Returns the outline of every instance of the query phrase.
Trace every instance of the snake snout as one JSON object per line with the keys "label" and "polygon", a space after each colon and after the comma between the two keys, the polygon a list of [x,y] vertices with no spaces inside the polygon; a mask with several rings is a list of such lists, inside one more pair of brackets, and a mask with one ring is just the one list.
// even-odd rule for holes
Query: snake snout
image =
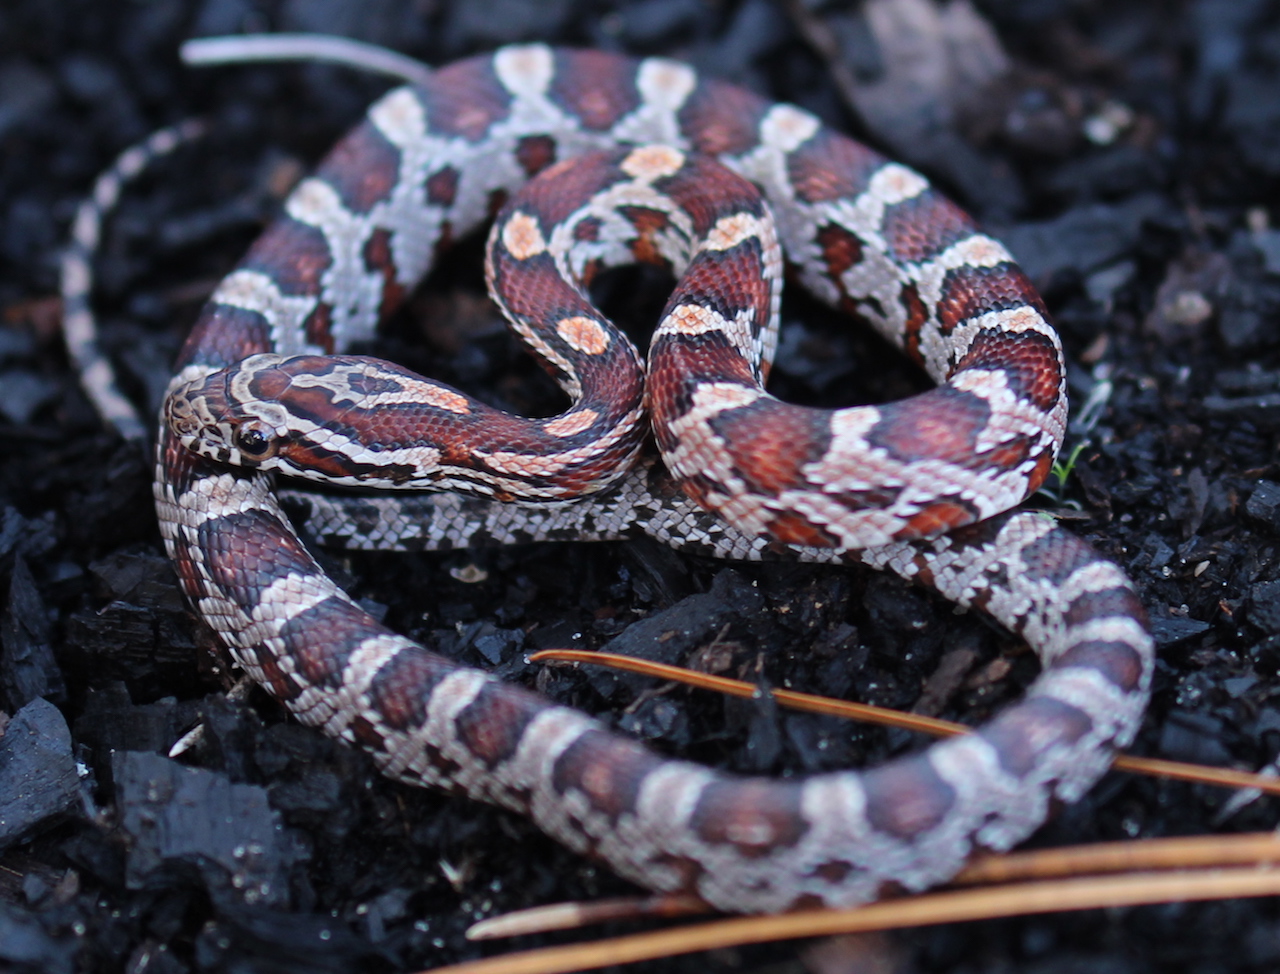
{"label": "snake snout", "polygon": [[180,391],[169,396],[164,404],[165,421],[170,432],[184,440],[198,432],[199,423],[190,400]]}
{"label": "snake snout", "polygon": [[211,425],[202,393],[203,381],[186,384],[176,389],[167,397],[164,408],[166,422],[170,431],[187,445],[191,445],[188,441],[202,436],[206,428]]}
{"label": "snake snout", "polygon": [[169,430],[188,449],[207,457],[225,462],[230,452],[232,426],[226,422],[225,408],[220,410],[218,404],[226,402],[225,383],[219,373],[186,382],[174,389],[166,399],[164,407],[165,422]]}

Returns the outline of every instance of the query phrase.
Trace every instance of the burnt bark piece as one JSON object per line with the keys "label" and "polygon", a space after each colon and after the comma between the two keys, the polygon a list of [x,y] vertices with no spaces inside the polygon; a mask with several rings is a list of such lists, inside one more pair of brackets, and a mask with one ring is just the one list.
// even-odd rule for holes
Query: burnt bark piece
{"label": "burnt bark piece", "polygon": [[69,730],[62,714],[54,705],[41,698],[36,698],[21,709],[4,725],[0,743],[0,850],[15,844],[63,820],[79,802],[80,788]]}

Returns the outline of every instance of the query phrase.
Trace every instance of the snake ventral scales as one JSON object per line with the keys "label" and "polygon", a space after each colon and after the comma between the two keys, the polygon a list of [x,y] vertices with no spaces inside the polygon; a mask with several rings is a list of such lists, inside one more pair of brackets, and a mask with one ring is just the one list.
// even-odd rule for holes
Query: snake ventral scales
{"label": "snake ventral scales", "polygon": [[[1006,252],[915,173],[824,127],[808,113],[696,75],[681,63],[533,46],[505,48],[440,69],[426,84],[388,93],[286,202],[285,211],[214,293],[181,353],[159,442],[155,494],[162,532],[188,598],[249,674],[308,724],[366,748],[390,777],[451,790],[528,815],[547,833],[652,890],[691,892],[728,911],[774,911],[812,903],[843,905],[873,900],[886,887],[920,889],[953,876],[976,847],[1007,849],[1043,822],[1052,800],[1078,798],[1135,732],[1147,700],[1153,654],[1140,603],[1122,571],[1043,515],[1007,512],[1041,484],[1061,443],[1066,412],[1063,354],[1040,300]],[[377,624],[320,570],[281,511],[272,478],[254,464],[347,482],[460,487],[478,495],[360,497],[359,508],[317,495],[307,499],[313,530],[358,544],[407,548],[568,536],[617,537],[643,532],[692,551],[747,559],[772,554],[867,564],[921,583],[963,606],[980,608],[1028,642],[1044,667],[1024,698],[978,730],[877,768],[779,780],[738,777],[658,755],[577,712],[458,664]],[[480,225],[508,198],[491,238],[488,273],[515,328],[575,401],[560,417],[519,421],[396,367],[342,354],[406,296],[447,243]],[[814,294],[869,321],[940,383],[935,390],[901,403],[825,412],[783,406],[765,395],[782,255]],[[686,269],[656,335],[648,369],[582,296],[597,269],[639,257]],[[647,418],[684,495],[661,465],[635,459]],[[407,442],[424,431],[440,439],[424,453]],[[492,504],[515,495],[544,504]]]}

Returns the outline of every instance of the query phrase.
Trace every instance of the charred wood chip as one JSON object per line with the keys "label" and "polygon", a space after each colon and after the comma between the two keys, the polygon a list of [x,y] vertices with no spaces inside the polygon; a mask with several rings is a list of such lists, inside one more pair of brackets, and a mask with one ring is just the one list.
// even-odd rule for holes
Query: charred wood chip
{"label": "charred wood chip", "polygon": [[195,717],[195,703],[178,704],[171,696],[152,703],[134,704],[124,683],[113,683],[101,688],[88,690],[82,712],[74,724],[75,740],[90,749],[93,767],[98,781],[109,789],[111,781],[111,755],[118,751],[146,751],[165,754]]}
{"label": "charred wood chip", "polygon": [[6,848],[60,821],[72,811],[80,801],[80,782],[72,749],[71,736],[61,712],[45,699],[37,698],[26,705],[8,721],[0,738],[0,849]]}
{"label": "charred wood chip", "polygon": [[286,906],[290,897],[288,872],[302,853],[290,845],[262,787],[234,783],[224,774],[183,766],[163,756],[142,752],[116,752],[113,767],[120,828],[128,838],[126,883],[135,890],[160,879],[165,872],[195,870],[213,893],[241,900],[245,905]]}
{"label": "charred wood chip", "polygon": [[65,681],[50,646],[47,610],[24,559],[18,557],[12,574],[7,607],[0,621],[0,696],[0,704],[10,713],[39,697],[62,703],[66,694]]}
{"label": "charred wood chip", "polygon": [[1274,532],[1280,533],[1280,483],[1263,480],[1258,482],[1245,504],[1245,513],[1250,517],[1268,527]]}

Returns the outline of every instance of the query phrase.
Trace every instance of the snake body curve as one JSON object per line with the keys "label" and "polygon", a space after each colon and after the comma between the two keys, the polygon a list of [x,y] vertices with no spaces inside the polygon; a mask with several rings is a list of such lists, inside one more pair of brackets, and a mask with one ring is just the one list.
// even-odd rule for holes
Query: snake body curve
{"label": "snake body curve", "polygon": [[[961,605],[979,607],[1029,641],[1045,668],[1024,699],[978,731],[865,773],[848,771],[777,781],[735,777],[658,756],[583,715],[454,663],[376,624],[317,567],[282,514],[269,478],[198,456],[167,425],[161,432],[155,493],[162,531],[187,596],[248,672],[305,722],[367,749],[390,777],[456,791],[527,814],[549,834],[654,890],[691,892],[726,910],[772,911],[813,903],[844,905],[874,899],[885,887],[923,888],[955,874],[975,847],[1007,849],[1043,821],[1052,798],[1078,798],[1134,734],[1147,700],[1153,653],[1140,604],[1123,572],[1042,515],[1000,514],[1043,481],[1060,440],[1066,407],[1061,353],[1038,299],[1007,254],[917,175],[822,127],[809,114],[697,76],[676,63],[526,45],[442,68],[428,84],[387,94],[287,201],[285,212],[216,291],[181,354],[175,392],[254,355],[331,354],[364,337],[425,273],[438,249],[482,221],[495,204],[552,161],[622,144],[654,143],[709,154],[758,184],[776,214],[783,248],[816,294],[867,317],[938,379],[952,412],[865,407],[859,419],[805,441],[809,466],[847,457],[854,443],[883,470],[879,487],[838,480],[831,497],[887,497],[889,514],[870,515],[874,530],[845,535],[825,500],[796,517],[754,504],[738,531],[661,488],[651,467],[623,476],[586,532],[615,537],[629,519],[663,539],[717,553],[755,558],[777,541],[808,543],[807,555],[860,561],[924,583]],[[566,504],[555,514],[510,514],[512,530],[545,537],[564,529]],[[981,445],[979,460],[952,462],[957,438]],[[713,477],[694,488],[702,501],[725,486]],[[444,526],[445,541],[467,541],[465,528]],[[914,483],[933,479],[929,493],[913,494]]]}

